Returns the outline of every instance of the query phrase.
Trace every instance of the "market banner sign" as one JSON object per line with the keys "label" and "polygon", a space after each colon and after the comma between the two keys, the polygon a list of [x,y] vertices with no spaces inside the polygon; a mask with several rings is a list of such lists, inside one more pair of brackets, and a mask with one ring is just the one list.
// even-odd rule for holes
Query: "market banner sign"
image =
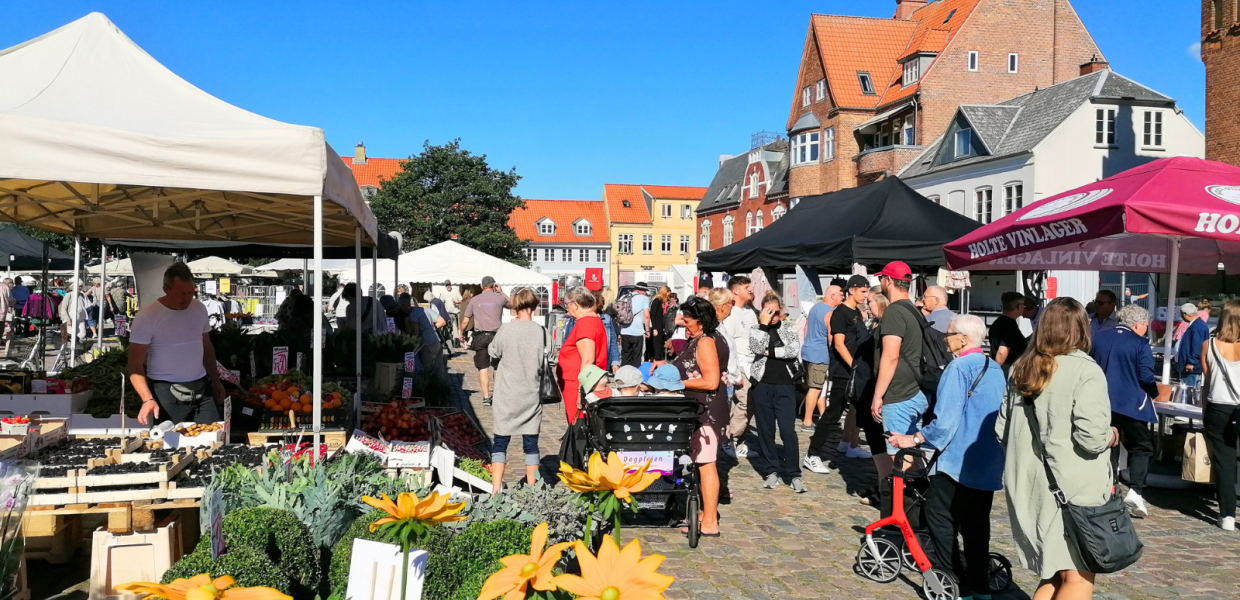
{"label": "market banner sign", "polygon": [[588,289],[594,291],[602,290],[604,285],[603,282],[603,268],[585,268],[585,281],[584,286]]}

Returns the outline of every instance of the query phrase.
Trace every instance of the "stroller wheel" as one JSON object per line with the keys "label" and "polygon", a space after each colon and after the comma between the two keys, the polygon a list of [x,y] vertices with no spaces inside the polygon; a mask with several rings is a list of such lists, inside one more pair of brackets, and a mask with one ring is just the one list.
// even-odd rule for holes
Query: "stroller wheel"
{"label": "stroller wheel", "polygon": [[991,593],[997,593],[1002,592],[1008,589],[1011,585],[1013,580],[1011,563],[1006,557],[1001,554],[992,552],[989,556],[989,572],[988,583]]}
{"label": "stroller wheel", "polygon": [[938,568],[933,568],[923,573],[923,594],[926,600],[954,600],[958,598],[959,588],[954,576],[947,572]]}
{"label": "stroller wheel", "polygon": [[[907,545],[902,543],[901,552],[904,568],[911,571],[918,571],[920,570],[912,554]],[[932,549],[932,541],[928,532],[922,532],[916,532],[918,542],[923,552],[929,557]]]}
{"label": "stroller wheel", "polygon": [[699,511],[700,501],[696,494],[691,493],[687,501],[688,511],[686,518],[688,525],[688,541],[690,549],[695,549],[698,545],[700,537],[700,522]]}
{"label": "stroller wheel", "polygon": [[902,562],[899,550],[894,543],[889,540],[878,537],[873,537],[872,541],[876,554],[871,549],[871,544],[863,539],[856,558],[858,572],[867,579],[881,583],[887,583],[896,579],[902,568]]}

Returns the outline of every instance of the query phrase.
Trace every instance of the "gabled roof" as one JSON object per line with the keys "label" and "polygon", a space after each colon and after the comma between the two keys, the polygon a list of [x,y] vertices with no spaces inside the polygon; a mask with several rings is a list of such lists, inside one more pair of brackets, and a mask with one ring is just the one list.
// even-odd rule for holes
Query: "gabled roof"
{"label": "gabled roof", "polygon": [[[526,206],[515,210],[510,217],[509,224],[521,239],[537,243],[551,242],[564,243],[610,243],[603,202],[594,200],[560,200],[524,199]],[[537,223],[547,217],[556,223],[555,235],[547,236],[538,234]],[[591,236],[577,236],[573,226],[582,217],[591,223]]]}
{"label": "gabled roof", "polygon": [[[967,20],[981,0],[940,0],[928,4],[912,14],[911,19],[917,24],[917,28],[900,54],[901,59],[917,52],[941,53]],[[881,97],[875,106],[885,106],[912,95],[919,89],[921,81],[908,86],[902,86],[903,69],[898,63],[894,63],[887,79],[888,85],[879,92]],[[927,68],[922,74],[923,80],[926,74]]]}
{"label": "gabled roof", "polygon": [[[708,188],[702,187],[649,185],[634,184],[604,184],[604,200],[607,204],[611,223],[642,224],[652,224],[651,207],[650,202],[654,199],[668,199],[701,200]],[[628,206],[624,205],[627,200]]]}
{"label": "gabled roof", "polygon": [[[697,209],[697,214],[702,214],[723,208],[738,205],[742,197],[742,188],[745,184],[744,179],[749,163],[748,157],[751,150],[728,159],[721,164]],[[766,161],[767,197],[785,193],[787,189],[788,153],[788,141],[782,139],[762,146],[765,151],[781,153],[779,161]]]}
{"label": "gabled roof", "polygon": [[383,158],[368,158],[365,164],[355,164],[352,157],[342,157],[343,162],[351,169],[359,187],[371,186],[379,188],[382,180],[390,180],[401,171],[401,163],[409,159]]}
{"label": "gabled roof", "polygon": [[1109,70],[1104,70],[1082,76],[1001,102],[997,105],[961,105],[956,113],[969,123],[987,151],[985,155],[937,164],[936,160],[943,145],[950,142],[947,135],[943,135],[931,145],[899,175],[906,178],[1030,152],[1083,104],[1096,100],[1133,102],[1150,105],[1175,106],[1174,100],[1164,95]]}

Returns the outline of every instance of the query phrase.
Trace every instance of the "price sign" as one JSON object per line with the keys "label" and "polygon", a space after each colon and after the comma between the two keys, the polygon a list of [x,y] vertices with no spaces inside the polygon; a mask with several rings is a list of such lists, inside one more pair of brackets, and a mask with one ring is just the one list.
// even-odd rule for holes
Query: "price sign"
{"label": "price sign", "polygon": [[240,381],[240,372],[228,369],[222,365],[217,360],[217,371],[221,380],[229,382],[234,384],[239,385]]}
{"label": "price sign", "polygon": [[231,280],[228,278],[221,278],[219,281],[219,292],[223,294],[227,294],[231,292]]}
{"label": "price sign", "polygon": [[408,399],[412,397],[413,382],[413,378],[409,377],[404,377],[402,385],[402,399]]}
{"label": "price sign", "polygon": [[232,399],[230,395],[229,396],[224,398],[223,409],[223,413],[224,439],[226,444],[231,438],[230,434],[231,432]]}
{"label": "price sign", "polygon": [[273,348],[272,369],[272,374],[287,374],[289,363],[289,346],[277,346]]}
{"label": "price sign", "polygon": [[215,560],[224,553],[226,549],[224,536],[222,528],[224,515],[223,506],[223,489],[217,489],[212,493],[209,514],[211,550],[212,559]]}
{"label": "price sign", "polygon": [[416,352],[407,352],[405,355],[405,371],[411,373],[415,371],[416,367]]}
{"label": "price sign", "polygon": [[396,328],[395,319],[391,317],[387,317],[386,321],[387,323],[387,332],[392,333],[396,332]]}
{"label": "price sign", "polygon": [[296,356],[296,369],[300,372],[305,373],[304,364],[304,353],[298,352]]}
{"label": "price sign", "polygon": [[116,335],[119,336],[123,336],[127,334],[127,320],[125,316],[115,314],[114,319]]}
{"label": "price sign", "polygon": [[213,280],[206,281],[205,290],[208,295],[217,295],[217,282]]}

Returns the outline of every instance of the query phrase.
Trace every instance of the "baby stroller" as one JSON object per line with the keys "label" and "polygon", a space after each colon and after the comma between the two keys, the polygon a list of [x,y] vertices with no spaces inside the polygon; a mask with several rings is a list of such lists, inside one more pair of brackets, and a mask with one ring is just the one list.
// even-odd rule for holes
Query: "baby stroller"
{"label": "baby stroller", "polygon": [[704,406],[697,401],[680,396],[657,396],[623,397],[615,396],[585,406],[585,417],[587,421],[586,454],[615,452],[629,464],[651,462],[650,470],[662,473],[663,488],[635,494],[635,501],[654,495],[667,495],[663,513],[669,526],[675,526],[683,520],[688,524],[689,548],[696,548],[700,537],[699,511],[701,507],[696,466],[690,458],[691,440],[699,425]]}
{"label": "baby stroller", "polygon": [[[856,559],[856,571],[865,578],[882,583],[891,582],[898,577],[902,569],[916,570],[922,573],[922,590],[926,600],[953,600],[959,596],[960,587],[950,569],[932,565],[924,550],[932,544],[928,531],[914,529],[914,522],[920,527],[925,521],[922,515],[929,474],[938,457],[938,453],[927,462],[924,450],[910,448],[901,450],[895,455],[892,473],[892,514],[867,526]],[[1011,562],[1001,554],[992,552],[989,556],[989,586],[991,593],[1003,592],[1012,584]],[[901,534],[898,538],[883,534],[882,529],[892,525],[896,526]],[[906,507],[906,493],[910,503]]]}

